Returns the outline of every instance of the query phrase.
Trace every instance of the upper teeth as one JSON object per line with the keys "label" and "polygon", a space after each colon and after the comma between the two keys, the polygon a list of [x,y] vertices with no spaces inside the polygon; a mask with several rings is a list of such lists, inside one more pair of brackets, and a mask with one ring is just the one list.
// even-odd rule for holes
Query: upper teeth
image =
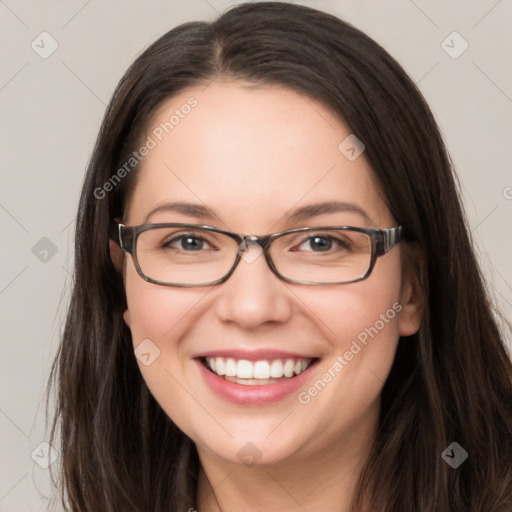
{"label": "upper teeth", "polygon": [[287,377],[288,378],[301,373],[311,364],[312,359],[287,359],[283,360],[279,359],[269,361],[265,360],[251,361],[242,359],[236,360],[232,358],[214,357],[206,357],[207,365],[211,368],[213,372],[220,376],[225,375],[230,377],[234,377],[246,379],[263,379]]}

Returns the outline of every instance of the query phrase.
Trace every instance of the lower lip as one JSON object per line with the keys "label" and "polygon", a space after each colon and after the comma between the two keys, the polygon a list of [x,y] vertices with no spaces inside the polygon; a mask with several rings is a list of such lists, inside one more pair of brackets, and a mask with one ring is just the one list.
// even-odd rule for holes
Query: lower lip
{"label": "lower lip", "polygon": [[303,372],[295,377],[271,384],[261,385],[245,385],[228,381],[223,378],[218,376],[206,368],[199,358],[194,360],[198,364],[203,377],[212,390],[222,398],[233,403],[241,405],[264,405],[278,402],[298,390],[305,382],[318,361],[316,360]]}

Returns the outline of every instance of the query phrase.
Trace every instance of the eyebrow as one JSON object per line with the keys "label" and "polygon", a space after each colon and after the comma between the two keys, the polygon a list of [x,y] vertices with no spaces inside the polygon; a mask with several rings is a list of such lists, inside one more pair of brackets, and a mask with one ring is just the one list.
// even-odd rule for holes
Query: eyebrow
{"label": "eyebrow", "polygon": [[325,202],[301,207],[286,214],[285,213],[284,219],[286,223],[299,222],[324,214],[344,212],[355,213],[362,217],[365,221],[371,225],[375,223],[373,220],[365,210],[359,206],[353,203],[336,201]]}
{"label": "eyebrow", "polygon": [[145,218],[144,223],[147,223],[150,217],[159,212],[167,212],[180,213],[191,217],[200,218],[213,219],[218,221],[222,221],[215,212],[206,206],[198,204],[183,202],[168,202],[158,206],[149,212]]}
{"label": "eyebrow", "polygon": [[[374,224],[373,220],[364,209],[354,203],[335,201],[328,201],[298,208],[286,213],[283,218],[286,224],[304,221],[324,214],[346,212],[358,214],[361,217],[370,225]],[[151,216],[159,212],[169,212],[180,213],[190,217],[221,221],[220,217],[211,209],[204,205],[184,202],[168,202],[158,206],[149,212],[145,218],[144,223],[147,223]]]}

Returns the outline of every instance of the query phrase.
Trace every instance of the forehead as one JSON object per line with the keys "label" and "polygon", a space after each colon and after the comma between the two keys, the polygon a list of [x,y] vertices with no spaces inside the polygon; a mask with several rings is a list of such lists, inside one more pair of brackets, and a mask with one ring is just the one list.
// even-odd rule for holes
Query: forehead
{"label": "forehead", "polygon": [[207,205],[234,229],[264,232],[291,209],[319,202],[340,201],[355,203],[364,208],[381,228],[394,224],[363,154],[351,162],[338,147],[351,133],[347,126],[331,111],[318,102],[285,88],[272,86],[255,86],[243,83],[216,80],[207,87],[192,87],[163,102],[153,116],[146,130],[145,139],[151,148],[140,164],[138,177],[128,210],[128,223],[140,223],[146,214],[157,205],[169,201],[183,201]]}

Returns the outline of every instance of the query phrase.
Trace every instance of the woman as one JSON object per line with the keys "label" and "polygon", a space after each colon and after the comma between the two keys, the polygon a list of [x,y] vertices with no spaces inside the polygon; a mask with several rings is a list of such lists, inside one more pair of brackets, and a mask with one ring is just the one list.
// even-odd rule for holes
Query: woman
{"label": "woman", "polygon": [[51,375],[59,392],[51,439],[60,425],[63,501],[68,510],[181,511],[278,510],[404,512],[499,511],[512,510],[512,367],[471,244],[450,162],[433,116],[412,81],[383,49],[358,30],[332,16],[299,5],[266,2],[234,7],[213,23],[188,23],[171,30],[140,55],[120,82],[109,105],[85,179],[76,226],[75,282],[62,342]]}

